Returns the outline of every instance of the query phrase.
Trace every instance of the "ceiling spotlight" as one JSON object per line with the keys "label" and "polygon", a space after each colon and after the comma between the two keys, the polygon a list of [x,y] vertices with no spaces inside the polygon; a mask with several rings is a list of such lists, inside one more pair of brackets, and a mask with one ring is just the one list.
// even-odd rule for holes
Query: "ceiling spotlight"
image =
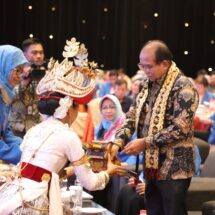
{"label": "ceiling spotlight", "polygon": [[213,70],[210,66],[208,69],[209,72],[212,72]]}
{"label": "ceiling spotlight", "polygon": [[158,17],[160,15],[158,13],[154,13],[154,17]]}
{"label": "ceiling spotlight", "polygon": [[211,40],[210,43],[213,44],[215,43],[215,41],[213,40]]}
{"label": "ceiling spotlight", "polygon": [[53,35],[49,35],[49,39],[53,39],[54,38]]}
{"label": "ceiling spotlight", "polygon": [[56,9],[56,7],[53,7],[50,9],[54,12]]}
{"label": "ceiling spotlight", "polygon": [[189,53],[186,49],[184,52],[184,55],[188,55]]}
{"label": "ceiling spotlight", "polygon": [[108,12],[108,8],[104,8],[104,12]]}
{"label": "ceiling spotlight", "polygon": [[85,24],[86,22],[86,20],[82,20],[82,24]]}
{"label": "ceiling spotlight", "polygon": [[30,10],[34,9],[33,8],[32,5],[29,5],[28,8]]}
{"label": "ceiling spotlight", "polygon": [[184,23],[185,28],[186,27],[189,27],[189,23],[185,22],[187,23]]}
{"label": "ceiling spotlight", "polygon": [[29,37],[32,38],[34,37],[33,34],[29,34]]}

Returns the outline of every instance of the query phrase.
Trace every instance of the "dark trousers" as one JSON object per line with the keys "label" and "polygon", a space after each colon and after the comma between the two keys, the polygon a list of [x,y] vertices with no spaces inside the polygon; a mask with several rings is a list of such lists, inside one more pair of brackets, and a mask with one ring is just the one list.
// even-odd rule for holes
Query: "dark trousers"
{"label": "dark trousers", "polygon": [[109,210],[114,213],[115,213],[117,198],[119,194],[119,192],[122,186],[126,184],[126,179],[122,177],[117,176],[112,176],[110,179],[110,181],[107,185],[104,190],[92,191],[89,193],[93,195],[94,199],[95,202],[101,205]]}
{"label": "dark trousers", "polygon": [[116,214],[119,215],[138,215],[140,214],[140,210],[145,208],[144,197],[143,195],[140,195],[137,193],[135,188],[130,186],[131,185],[125,185],[120,191],[117,201]]}
{"label": "dark trousers", "polygon": [[191,180],[191,178],[187,179],[173,180],[158,181],[154,180],[147,182],[146,187],[145,195],[147,212],[148,215],[187,215],[186,199],[187,193]]}

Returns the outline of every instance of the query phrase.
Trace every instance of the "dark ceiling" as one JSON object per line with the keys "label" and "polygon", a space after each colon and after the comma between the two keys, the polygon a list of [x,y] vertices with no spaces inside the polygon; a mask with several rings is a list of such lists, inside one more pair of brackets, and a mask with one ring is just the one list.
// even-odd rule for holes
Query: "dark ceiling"
{"label": "dark ceiling", "polygon": [[136,72],[139,52],[144,43],[152,39],[160,39],[167,43],[173,53],[175,61],[185,74],[194,77],[198,69],[203,68],[207,69],[210,68],[215,69],[215,0],[15,0],[0,0],[0,24],[1,28],[0,39],[0,44],[12,44],[20,47],[23,40],[27,38],[31,34],[41,40],[44,45],[47,59],[52,56],[62,61],[62,53],[65,42],[65,40],[74,37],[85,44],[89,52],[89,59],[97,62],[106,69],[115,68],[125,68],[127,72],[130,76]]}

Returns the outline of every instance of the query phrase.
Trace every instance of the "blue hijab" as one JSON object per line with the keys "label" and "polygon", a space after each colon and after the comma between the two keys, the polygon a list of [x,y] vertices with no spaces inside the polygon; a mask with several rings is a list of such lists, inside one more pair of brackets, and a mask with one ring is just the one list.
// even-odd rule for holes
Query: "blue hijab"
{"label": "blue hijab", "polygon": [[14,95],[14,91],[12,86],[9,83],[10,76],[13,69],[20,65],[24,65],[28,63],[28,62],[23,53],[20,49],[11,45],[4,45],[0,46],[0,83],[1,91],[4,90],[4,94],[3,91],[1,94],[8,97],[6,102],[4,98],[2,98],[6,103],[10,102],[12,99]]}
{"label": "blue hijab", "polygon": [[124,113],[122,111],[121,105],[117,97],[113,95],[108,94],[103,97],[102,98],[100,101],[99,105],[100,113],[102,113],[102,112],[101,109],[102,105],[104,101],[105,100],[107,99],[111,100],[114,104],[116,109],[115,116],[113,120],[114,121],[108,121],[103,118],[102,114],[101,115],[101,122],[95,129],[94,134],[97,140],[98,136],[98,134],[101,129],[104,128],[105,130],[109,130],[113,124],[114,125],[117,121],[118,119],[124,116]]}
{"label": "blue hijab", "polygon": [[114,103],[116,110],[115,116],[113,120],[114,121],[108,121],[103,118],[102,115],[100,116],[102,117],[101,122],[104,128],[104,129],[108,130],[111,126],[112,125],[116,123],[117,119],[123,115],[123,114],[122,110],[121,105],[117,97],[113,95],[109,94],[105,95],[100,101],[99,107],[100,109],[100,113],[102,112],[101,109],[102,105],[104,101],[104,100],[108,99],[112,101]]}

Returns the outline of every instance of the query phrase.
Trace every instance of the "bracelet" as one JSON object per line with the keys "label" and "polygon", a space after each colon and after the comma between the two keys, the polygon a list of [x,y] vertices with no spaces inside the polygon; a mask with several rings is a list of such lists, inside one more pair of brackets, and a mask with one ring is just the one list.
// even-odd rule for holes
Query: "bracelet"
{"label": "bracelet", "polygon": [[105,179],[105,183],[107,186],[108,182],[109,184],[110,178],[109,174],[105,171],[104,170]]}
{"label": "bracelet", "polygon": [[122,148],[120,144],[119,143],[115,143],[114,141],[113,145],[115,145],[119,147],[120,150]]}
{"label": "bracelet", "polygon": [[153,138],[149,136],[147,137],[145,137],[144,140],[145,146],[146,148],[150,147],[151,143],[152,145]]}
{"label": "bracelet", "polygon": [[122,148],[123,142],[120,140],[115,140],[117,141],[111,143],[114,145],[117,145],[119,148],[120,150]]}

